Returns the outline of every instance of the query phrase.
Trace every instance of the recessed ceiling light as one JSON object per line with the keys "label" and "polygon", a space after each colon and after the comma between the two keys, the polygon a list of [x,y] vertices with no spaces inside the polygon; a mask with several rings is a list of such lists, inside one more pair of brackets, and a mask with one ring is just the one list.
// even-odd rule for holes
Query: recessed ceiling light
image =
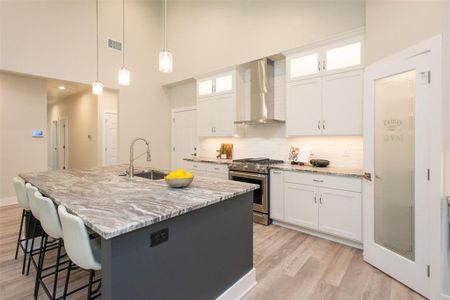
{"label": "recessed ceiling light", "polygon": [[63,86],[59,86],[58,89],[60,90],[64,90],[67,89]]}

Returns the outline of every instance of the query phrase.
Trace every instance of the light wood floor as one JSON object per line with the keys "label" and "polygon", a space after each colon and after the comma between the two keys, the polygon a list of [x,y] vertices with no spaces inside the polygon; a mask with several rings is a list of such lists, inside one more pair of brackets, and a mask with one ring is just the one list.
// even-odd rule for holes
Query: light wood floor
{"label": "light wood floor", "polygon": [[[246,296],[244,300],[268,299],[272,300],[281,299],[309,300],[322,299],[344,300],[361,299],[387,299],[392,300],[415,299],[425,299],[400,283],[394,280],[380,271],[363,262],[361,251],[329,241],[317,238],[301,233],[273,225],[266,227],[255,223],[254,228],[254,263],[257,273],[257,286]],[[21,259],[14,260],[14,251],[21,211],[17,206],[0,207],[0,299],[31,299],[34,282],[34,269],[28,277],[21,275]],[[71,286],[79,286],[87,282],[86,272],[76,271],[71,276]],[[80,292],[68,299],[85,299],[85,293]],[[42,290],[38,299],[47,299]],[[59,286],[63,285],[64,275],[59,279]]]}

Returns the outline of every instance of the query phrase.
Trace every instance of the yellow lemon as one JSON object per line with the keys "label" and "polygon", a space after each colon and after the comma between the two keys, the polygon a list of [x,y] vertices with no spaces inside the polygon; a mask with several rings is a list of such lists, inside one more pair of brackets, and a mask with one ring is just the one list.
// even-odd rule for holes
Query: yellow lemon
{"label": "yellow lemon", "polygon": [[186,173],[185,174],[185,178],[193,178],[193,177],[192,173],[188,172]]}

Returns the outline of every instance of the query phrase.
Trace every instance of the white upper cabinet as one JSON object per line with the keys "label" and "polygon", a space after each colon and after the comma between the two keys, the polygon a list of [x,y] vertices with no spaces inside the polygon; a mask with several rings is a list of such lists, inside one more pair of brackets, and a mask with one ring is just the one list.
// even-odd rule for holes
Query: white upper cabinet
{"label": "white upper cabinet", "polygon": [[322,82],[323,87],[322,100],[322,133],[325,135],[362,135],[363,85],[363,70],[358,70],[324,76]]}
{"label": "white upper cabinet", "polygon": [[286,123],[288,136],[317,135],[362,135],[363,76],[363,40],[362,35],[329,44],[322,44],[317,48],[297,53],[291,53],[286,56],[287,79],[286,98],[287,106]]}
{"label": "white upper cabinet", "polygon": [[236,127],[234,123],[237,118],[237,102],[239,95],[237,86],[241,87],[241,77],[237,70],[225,72],[221,72],[215,75],[197,79],[197,130],[198,136],[206,137],[211,136],[234,136],[236,133]]}
{"label": "white upper cabinet", "polygon": [[324,70],[328,71],[332,71],[342,69],[346,69],[352,67],[357,67],[362,64],[361,47],[362,45],[360,41],[354,42],[340,46],[328,49],[326,49],[325,54],[325,61]]}
{"label": "white upper cabinet", "polygon": [[301,80],[310,77],[323,75],[360,68],[363,66],[363,36],[358,36],[322,46],[305,51],[286,55],[287,81],[292,81]]}
{"label": "white upper cabinet", "polygon": [[206,79],[198,81],[198,96],[207,96],[212,94],[213,92],[213,79]]}
{"label": "white upper cabinet", "polygon": [[312,78],[290,83],[287,85],[287,94],[286,127],[288,136],[305,135],[320,135],[322,132],[322,78]]}
{"label": "white upper cabinet", "polygon": [[212,96],[218,94],[231,92],[234,90],[236,71],[231,71],[229,72],[223,73],[208,77],[197,80],[197,97],[207,97]]}
{"label": "white upper cabinet", "polygon": [[310,77],[319,74],[320,70],[320,56],[319,58],[320,52],[316,51],[311,52],[313,53],[307,52],[292,56],[287,59],[287,68],[289,76],[289,79],[296,79]]}

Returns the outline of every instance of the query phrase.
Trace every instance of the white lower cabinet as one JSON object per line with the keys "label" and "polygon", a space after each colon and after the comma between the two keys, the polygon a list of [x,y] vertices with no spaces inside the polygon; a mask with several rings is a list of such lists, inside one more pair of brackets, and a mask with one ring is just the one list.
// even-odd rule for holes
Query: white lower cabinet
{"label": "white lower cabinet", "polygon": [[271,170],[270,175],[270,204],[269,202],[270,207],[269,209],[270,213],[270,217],[273,219],[280,220],[284,219],[284,172],[277,170]]}
{"label": "white lower cabinet", "polygon": [[318,229],[318,217],[317,192],[317,187],[299,184],[285,183],[284,191],[285,197],[285,221],[300,226],[311,229]]}
{"label": "white lower cabinet", "polygon": [[228,171],[228,166],[224,164],[220,164],[201,162],[186,161],[186,171],[190,172],[195,176],[202,176],[218,178],[223,179],[227,179],[229,178]]}
{"label": "white lower cabinet", "polygon": [[362,212],[361,179],[329,175],[325,175],[286,171],[272,170],[271,174],[270,187],[271,191],[270,196],[270,215],[272,219],[298,226],[319,232],[358,242],[362,242]]}
{"label": "white lower cabinet", "polygon": [[320,187],[319,190],[319,224],[318,229],[323,232],[324,232],[345,238],[358,241],[362,241],[362,218],[361,213],[362,209],[361,200],[361,193],[325,188]]}

